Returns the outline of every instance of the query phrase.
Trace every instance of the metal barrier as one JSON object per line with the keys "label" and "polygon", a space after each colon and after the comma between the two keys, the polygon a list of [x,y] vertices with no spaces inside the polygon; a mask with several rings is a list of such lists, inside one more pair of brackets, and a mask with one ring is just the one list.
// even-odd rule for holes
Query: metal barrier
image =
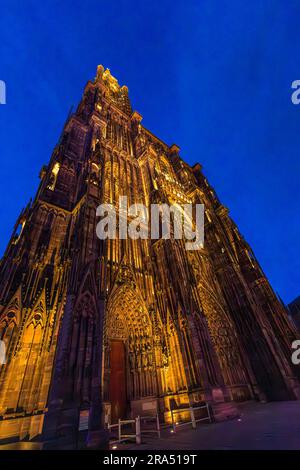
{"label": "metal barrier", "polygon": [[[159,415],[157,414],[153,416],[150,416],[152,415],[138,417],[140,418],[141,430],[141,434],[153,433],[157,434],[160,439],[161,435],[160,428]],[[142,428],[142,424],[143,422],[147,422],[154,421],[155,419],[155,429],[144,429]]]}
{"label": "metal barrier", "polygon": [[[153,433],[157,434],[160,439],[161,433],[161,429],[159,420],[159,416],[158,414],[154,416],[139,416],[134,419],[123,420],[119,419],[117,424],[108,424],[108,431],[118,427],[118,436],[117,440],[113,441],[112,440],[112,444],[117,443],[131,439],[135,440],[136,444],[141,444],[141,440],[142,434]],[[196,423],[201,421],[208,420],[212,422],[211,416],[208,404],[197,407],[180,408],[171,410],[171,414],[173,431],[176,432],[177,427],[183,426],[191,424],[193,429],[197,428],[196,427]],[[192,420],[179,423],[174,420],[174,415],[179,414],[177,413],[189,412]],[[196,419],[194,412],[201,409],[207,409],[207,416],[203,418]],[[129,434],[122,433],[122,426],[130,425],[134,425],[135,429],[133,433]],[[155,429],[142,429],[141,423],[151,422],[155,420]]]}
{"label": "metal barrier", "polygon": [[[138,417],[135,419],[127,420],[123,420],[119,419],[117,424],[108,424],[108,430],[110,430],[114,428],[118,428],[118,438],[117,440],[112,442],[113,443],[125,441],[129,439],[134,439],[136,442],[136,444],[141,444],[140,418]],[[122,426],[127,425],[129,424],[135,424],[135,430],[134,434],[122,434]]]}
{"label": "metal barrier", "polygon": [[[171,414],[173,431],[176,432],[176,427],[184,426],[187,425],[192,424],[192,428],[195,429],[196,427],[196,423],[201,421],[208,420],[212,423],[212,420],[208,404],[205,404],[205,405],[198,407],[179,408],[177,409],[171,410]],[[190,414],[192,420],[180,423],[179,423],[175,421],[174,420],[174,415],[178,413],[186,412],[187,410]],[[207,417],[196,419],[195,416],[195,411],[200,409],[204,409],[205,407],[207,411]]]}
{"label": "metal barrier", "polygon": [[[159,418],[158,414],[154,416],[141,416],[143,417],[138,416],[137,418],[128,420],[123,420],[119,419],[117,424],[108,424],[108,430],[115,429],[113,428],[118,428],[118,439],[112,442],[112,444],[117,443],[131,439],[135,440],[137,444],[141,444],[141,438],[142,434],[152,433],[156,433],[160,439],[160,427]],[[135,425],[135,432],[131,434],[122,433],[122,426],[130,425],[128,424]],[[141,424],[142,423],[150,422],[155,420],[155,429],[142,429]]]}

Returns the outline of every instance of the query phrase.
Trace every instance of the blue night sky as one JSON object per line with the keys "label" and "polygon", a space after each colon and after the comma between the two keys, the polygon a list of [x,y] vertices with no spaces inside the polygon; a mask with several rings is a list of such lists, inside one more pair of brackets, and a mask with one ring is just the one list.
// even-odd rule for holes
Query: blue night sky
{"label": "blue night sky", "polygon": [[189,163],[202,162],[206,175],[250,244],[274,288],[287,303],[300,294],[300,273],[299,250],[300,235],[299,152],[300,106],[293,105],[290,98],[292,81],[300,78],[300,1],[271,0],[149,1],[78,0],[24,1],[8,0],[0,6],[0,78],[7,84],[7,104],[0,106],[1,203],[0,208],[0,252],[4,251],[17,216],[37,189],[39,169],[48,161],[59,136],[71,105],[78,105],[86,80],[94,78],[97,65],[102,62],[122,84],[128,85],[133,107],[144,116],[143,124],[169,144],[176,143],[181,147],[181,156]]}

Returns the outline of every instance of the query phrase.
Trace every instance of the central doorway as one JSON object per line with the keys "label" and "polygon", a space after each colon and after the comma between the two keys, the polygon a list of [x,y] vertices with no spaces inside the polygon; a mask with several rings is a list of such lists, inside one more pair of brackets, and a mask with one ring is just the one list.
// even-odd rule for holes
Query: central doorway
{"label": "central doorway", "polygon": [[111,405],[111,421],[114,425],[118,420],[126,417],[127,402],[126,385],[126,359],[124,342],[120,340],[111,340],[110,345],[110,371],[109,394]]}

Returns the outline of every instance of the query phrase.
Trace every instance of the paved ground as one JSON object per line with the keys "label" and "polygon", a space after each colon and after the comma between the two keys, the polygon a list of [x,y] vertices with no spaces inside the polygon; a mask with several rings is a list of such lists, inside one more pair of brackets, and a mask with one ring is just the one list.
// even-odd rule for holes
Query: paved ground
{"label": "paved ground", "polygon": [[[178,430],[175,434],[171,434],[169,429],[163,430],[161,439],[147,436],[143,438],[143,443],[139,446],[132,444],[118,444],[118,449],[128,450],[132,449],[163,450],[252,450],[300,450],[300,401],[292,402],[277,402],[262,404],[251,402],[239,405],[241,416],[240,420],[235,420],[211,424],[201,424],[194,430],[186,426]],[[11,449],[40,449],[40,443],[25,443],[9,444],[0,447],[0,450]]]}
{"label": "paved ground", "polygon": [[131,444],[118,445],[118,449],[177,450],[185,449],[214,450],[220,449],[253,450],[282,450],[286,449],[293,450],[300,449],[300,402],[277,402],[262,404],[249,402],[245,404],[239,405],[241,416],[240,422],[237,419],[220,423],[199,425],[196,430],[185,427],[180,429],[176,434],[171,434],[169,430],[165,430],[162,434],[161,439],[150,437],[144,437],[144,443],[139,446]]}

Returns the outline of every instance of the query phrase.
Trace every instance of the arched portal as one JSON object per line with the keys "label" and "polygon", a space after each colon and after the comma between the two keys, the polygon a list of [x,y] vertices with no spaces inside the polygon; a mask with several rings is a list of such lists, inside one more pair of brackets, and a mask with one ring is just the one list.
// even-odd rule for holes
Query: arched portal
{"label": "arched portal", "polygon": [[[136,414],[137,410],[141,411],[156,406],[157,386],[155,362],[153,344],[152,323],[146,306],[136,286],[131,285],[127,283],[123,283],[112,290],[106,306],[104,337],[104,399],[111,407],[111,421],[116,422],[118,418]],[[149,397],[153,397],[152,403]]]}

